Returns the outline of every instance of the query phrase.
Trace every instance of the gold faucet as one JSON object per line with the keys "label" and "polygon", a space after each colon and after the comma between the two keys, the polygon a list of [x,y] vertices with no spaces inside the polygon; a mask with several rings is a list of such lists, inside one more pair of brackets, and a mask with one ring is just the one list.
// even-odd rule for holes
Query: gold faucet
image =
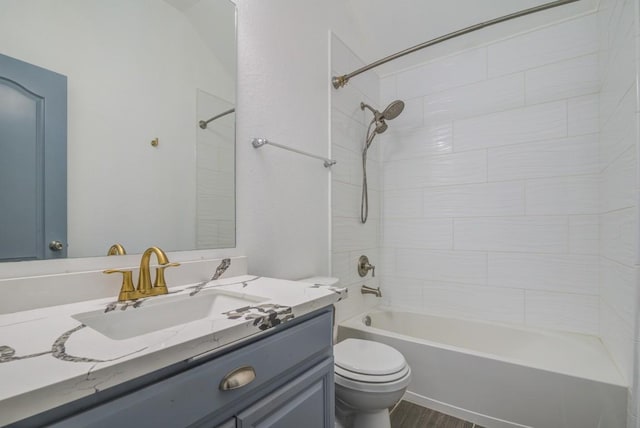
{"label": "gold faucet", "polygon": [[[138,287],[139,292],[150,295],[167,294],[168,291],[164,277],[164,269],[181,265],[178,263],[170,263],[167,256],[163,250],[158,247],[150,247],[143,253],[139,270]],[[149,265],[152,253],[156,255],[158,262],[161,266],[156,268],[156,277],[153,286],[151,285]]]}
{"label": "gold faucet", "polygon": [[[163,250],[158,247],[149,247],[143,254],[141,260],[137,288],[134,288],[132,280],[132,270],[109,269],[102,272],[107,274],[118,273],[123,273],[123,280],[120,292],[119,291],[118,301],[132,300],[147,297],[163,294],[167,294],[168,292],[164,275],[164,270],[169,267],[175,267],[181,265],[178,263],[170,263],[167,256]],[[156,255],[159,265],[156,269],[156,276],[153,287],[151,283],[149,266],[152,253]]]}
{"label": "gold faucet", "polygon": [[126,251],[122,245],[118,243],[112,245],[109,249],[107,254],[108,256],[115,255],[126,255]]}

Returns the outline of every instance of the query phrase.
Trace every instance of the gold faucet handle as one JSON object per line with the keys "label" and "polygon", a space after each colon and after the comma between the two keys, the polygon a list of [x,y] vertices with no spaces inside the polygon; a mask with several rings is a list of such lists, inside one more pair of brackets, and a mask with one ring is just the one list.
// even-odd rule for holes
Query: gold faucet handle
{"label": "gold faucet handle", "polygon": [[126,251],[122,245],[118,243],[112,245],[109,249],[107,253],[108,256],[115,255],[126,255]]}
{"label": "gold faucet handle", "polygon": [[108,269],[103,271],[104,274],[123,273],[121,289],[118,297],[118,301],[124,301],[135,298],[134,295],[136,291],[133,284],[132,277],[132,271],[130,270],[112,269]]}
{"label": "gold faucet handle", "polygon": [[153,287],[153,294],[167,294],[168,291],[164,274],[165,270],[170,267],[176,267],[180,266],[180,263],[170,263],[163,265],[156,267],[156,276]]}

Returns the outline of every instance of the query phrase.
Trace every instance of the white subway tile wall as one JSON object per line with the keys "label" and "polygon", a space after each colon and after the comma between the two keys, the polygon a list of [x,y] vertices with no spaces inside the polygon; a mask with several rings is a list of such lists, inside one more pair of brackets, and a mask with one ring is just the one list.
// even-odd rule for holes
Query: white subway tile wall
{"label": "white subway tile wall", "polygon": [[[338,322],[360,313],[377,304],[380,299],[370,295],[363,296],[360,292],[360,286],[367,285],[374,288],[379,286],[379,275],[373,277],[371,271],[364,279],[357,274],[357,263],[360,255],[368,255],[371,264],[376,265],[378,274],[382,263],[380,247],[381,224],[380,226],[381,200],[380,167],[381,139],[378,135],[368,151],[367,169],[368,187],[369,217],[365,225],[360,222],[360,214],[362,183],[362,150],[368,125],[372,116],[368,110],[362,111],[359,103],[364,102],[376,108],[380,108],[379,101],[380,81],[376,74],[369,72],[355,78],[345,89],[331,91],[331,157],[338,162],[331,168],[332,244],[332,264],[331,275],[340,279],[340,285],[349,288],[349,298],[336,304],[336,318]],[[336,36],[331,35],[331,61],[334,74],[361,67],[364,63]],[[408,124],[412,119],[422,125],[422,105],[419,113],[404,119]],[[421,200],[414,204],[421,210],[422,204]]]}
{"label": "white subway tile wall", "polygon": [[582,214],[595,214],[599,213],[598,190],[600,179],[598,175],[583,175],[577,176],[547,178],[526,180],[526,214],[531,215],[559,215]]}
{"label": "white subway tile wall", "polygon": [[[487,156],[485,151],[469,151],[471,152],[454,153],[447,155],[443,155],[415,158],[394,162],[385,162],[383,171],[385,190],[401,189],[409,187],[415,188],[485,182],[487,175]],[[393,144],[391,140],[387,140],[388,144]]]}
{"label": "white subway tile wall", "polygon": [[458,250],[517,252],[563,254],[568,253],[568,242],[569,238],[568,221],[567,216],[521,216],[519,217],[480,217],[476,218],[454,219],[454,248]]}
{"label": "white subway tile wall", "polygon": [[434,281],[453,282],[482,285],[487,283],[487,254],[481,252],[463,251],[442,251],[415,249],[396,249],[396,275],[411,278]]}
{"label": "white subway tile wall", "polygon": [[599,293],[598,268],[598,257],[589,255],[577,255],[569,254],[563,255],[553,254],[507,253],[490,253],[488,264],[488,281],[489,285],[504,287],[519,288],[530,290],[541,290],[593,295],[597,297]]}
{"label": "white subway tile wall", "polygon": [[423,309],[428,313],[445,316],[465,318],[471,318],[520,324],[524,322],[523,316],[525,297],[525,292],[521,289],[509,289],[490,287],[480,287],[464,284],[447,283],[442,281],[424,282],[423,289]]}
{"label": "white subway tile wall", "polygon": [[597,133],[599,130],[599,96],[596,94],[581,97],[571,98],[568,102],[568,135],[572,136]]}
{"label": "white subway tile wall", "polygon": [[567,105],[566,100],[549,103],[535,105],[459,120],[454,123],[454,151],[473,150],[504,146],[533,141],[542,141],[567,136]]}
{"label": "white subway tile wall", "polygon": [[599,308],[599,297],[572,293],[565,293],[527,290],[525,295],[526,303],[526,322],[533,325],[554,329],[559,329],[581,333],[591,334],[599,328],[598,312]]}
{"label": "white subway tile wall", "polygon": [[433,187],[425,188],[423,192],[423,216],[428,217],[469,217],[525,215],[525,183],[521,181],[505,182]]}
{"label": "white subway tile wall", "polygon": [[431,93],[487,79],[487,54],[486,47],[469,51],[415,68],[405,72],[396,81],[396,97],[405,100],[414,99],[417,95]]}
{"label": "white subway tile wall", "polygon": [[[599,282],[600,212],[599,90],[597,15],[590,14],[399,72],[381,79],[381,105],[399,97],[408,103],[404,113],[412,120],[389,123],[390,131],[385,135],[382,160],[382,206],[383,288],[389,290],[389,304],[449,316],[504,321],[582,333],[599,334]],[[628,248],[612,242],[610,251],[627,255]],[[617,182],[628,178],[627,169],[618,172]]]}
{"label": "white subway tile wall", "polygon": [[582,57],[574,58],[534,69],[526,72],[526,99],[529,104],[569,98],[586,94],[598,93],[599,88],[598,57],[595,53]]}
{"label": "white subway tile wall", "polygon": [[598,134],[585,135],[587,136],[570,137],[561,139],[533,142],[529,144],[519,144],[493,148],[488,151],[489,175],[489,181],[495,181],[579,175],[596,173],[598,169]]}
{"label": "white subway tile wall", "polygon": [[573,254],[584,254],[599,255],[600,251],[599,244],[599,216],[595,215],[588,216],[570,216],[569,219],[569,252]]}
{"label": "white subway tile wall", "polygon": [[488,73],[490,77],[503,75],[519,71],[528,71],[543,66],[591,54],[598,53],[597,21],[595,13],[583,17],[524,34],[488,46]]}
{"label": "white subway tile wall", "polygon": [[600,52],[600,83],[599,106],[600,144],[600,167],[601,179],[599,192],[600,198],[599,234],[600,276],[600,336],[630,384],[627,428],[640,428],[638,401],[640,384],[638,380],[640,363],[638,321],[638,245],[640,241],[638,234],[638,103],[637,99],[638,55],[638,0],[602,0],[598,11]]}
{"label": "white subway tile wall", "polygon": [[524,84],[524,72],[477,82],[473,84],[453,88],[439,92],[433,93],[423,99],[425,117],[431,123],[441,123],[469,117],[521,107],[525,106],[525,95],[523,91]]}

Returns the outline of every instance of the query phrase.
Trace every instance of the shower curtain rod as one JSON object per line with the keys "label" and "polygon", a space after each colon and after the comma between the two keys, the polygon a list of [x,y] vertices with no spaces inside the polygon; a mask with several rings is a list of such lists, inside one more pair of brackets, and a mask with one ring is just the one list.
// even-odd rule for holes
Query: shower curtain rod
{"label": "shower curtain rod", "polygon": [[219,114],[211,118],[206,121],[202,120],[199,121],[199,125],[201,129],[206,129],[208,124],[209,123],[219,118],[229,114],[235,112],[235,110],[236,109],[232,108]]}
{"label": "shower curtain rod", "polygon": [[358,69],[348,74],[332,77],[332,83],[335,89],[338,89],[345,86],[351,78],[371,69],[401,57],[414,52],[439,43],[480,29],[516,18],[542,11],[575,2],[580,0],[558,0],[527,9],[487,21],[458,30],[417,45],[391,55]]}

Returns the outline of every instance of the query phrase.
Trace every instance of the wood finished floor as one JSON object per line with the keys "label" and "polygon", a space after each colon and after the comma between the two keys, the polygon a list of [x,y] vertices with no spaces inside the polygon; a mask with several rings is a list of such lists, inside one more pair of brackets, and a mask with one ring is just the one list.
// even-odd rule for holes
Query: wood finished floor
{"label": "wood finished floor", "polygon": [[456,418],[403,400],[391,411],[391,428],[484,428],[471,422],[464,421]]}

